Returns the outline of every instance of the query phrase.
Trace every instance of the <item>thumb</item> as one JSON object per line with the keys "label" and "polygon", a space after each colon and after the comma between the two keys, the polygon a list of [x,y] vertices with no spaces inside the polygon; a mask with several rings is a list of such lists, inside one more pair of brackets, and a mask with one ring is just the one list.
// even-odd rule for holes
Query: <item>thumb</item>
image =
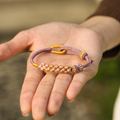
{"label": "thumb", "polygon": [[7,42],[0,45],[0,62],[4,61],[22,52],[27,51],[28,51],[29,48],[32,43],[32,42],[29,38],[29,34],[27,33],[30,33],[26,30],[27,31],[23,31],[19,33],[11,40]]}

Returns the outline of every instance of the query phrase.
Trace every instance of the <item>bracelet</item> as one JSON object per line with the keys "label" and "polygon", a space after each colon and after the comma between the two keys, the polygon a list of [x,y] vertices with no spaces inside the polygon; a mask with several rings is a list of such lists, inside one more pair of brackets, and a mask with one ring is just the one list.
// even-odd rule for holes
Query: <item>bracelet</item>
{"label": "bracelet", "polygon": [[[77,73],[81,71],[85,68],[89,66],[93,61],[91,58],[89,58],[87,53],[83,51],[81,51],[77,49],[67,46],[59,45],[55,45],[53,46],[52,46],[48,48],[42,49],[36,52],[32,55],[30,60],[33,66],[40,68],[40,70],[45,71],[43,72],[48,72],[63,73],[71,73],[69,72]],[[87,61],[88,62],[84,65],[80,64],[76,65],[71,66],[73,67],[66,65],[56,65],[45,63],[41,63],[39,66],[38,64],[34,62],[34,58],[39,54],[43,52],[58,54],[68,54],[79,55],[81,59],[83,59]],[[59,48],[60,51],[54,51],[53,48]]]}

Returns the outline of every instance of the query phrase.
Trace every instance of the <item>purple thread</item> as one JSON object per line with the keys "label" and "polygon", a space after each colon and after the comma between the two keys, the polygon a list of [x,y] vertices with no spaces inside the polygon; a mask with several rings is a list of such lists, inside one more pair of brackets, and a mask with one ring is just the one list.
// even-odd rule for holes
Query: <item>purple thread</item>
{"label": "purple thread", "polygon": [[[76,67],[73,69],[76,69],[76,72],[79,72],[83,70],[83,68],[87,67],[94,61],[89,59],[91,58],[89,58],[87,53],[86,52],[83,56],[83,60],[84,59],[88,62],[84,65],[78,65],[80,64],[76,65],[73,65]],[[66,50],[65,54],[66,53],[67,54],[71,54],[80,55],[81,52],[83,52],[79,50],[68,46],[63,46],[59,48],[61,49],[59,50]],[[32,55],[30,60],[32,64],[35,63],[33,59],[39,54],[43,52],[48,52],[49,54],[52,50],[50,47],[49,48],[45,48],[40,50],[36,52]]]}
{"label": "purple thread", "polygon": [[32,55],[30,60],[32,64],[35,63],[33,59],[39,54],[43,52],[47,52],[50,53],[52,49],[50,48],[46,48],[42,49],[36,52]]}
{"label": "purple thread", "polygon": [[[89,59],[91,58],[89,58],[87,53],[86,52],[83,56],[83,59],[86,59],[87,63],[85,65],[84,64],[82,68],[80,65],[74,65],[77,72],[79,72],[83,70],[83,68],[87,67],[94,61]],[[71,54],[80,55],[80,53],[83,51],[78,50],[78,49],[67,46],[63,46],[59,49],[61,50],[65,50],[63,49],[68,50],[66,52],[67,54]]]}

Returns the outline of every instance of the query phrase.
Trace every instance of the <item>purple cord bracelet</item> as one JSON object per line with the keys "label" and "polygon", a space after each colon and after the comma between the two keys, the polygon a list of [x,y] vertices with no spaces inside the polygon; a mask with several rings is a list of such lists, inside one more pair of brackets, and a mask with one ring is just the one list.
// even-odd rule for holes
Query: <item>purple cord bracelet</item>
{"label": "purple cord bracelet", "polygon": [[[71,73],[69,72],[77,73],[81,71],[85,68],[89,66],[93,61],[91,58],[89,58],[87,53],[83,51],[81,51],[77,49],[67,46],[59,45],[55,45],[53,46],[52,46],[48,48],[42,49],[38,51],[35,52],[31,57],[31,59],[30,59],[33,66],[40,68],[40,70],[45,71],[43,72],[48,72],[63,73]],[[56,65],[45,63],[41,63],[39,66],[38,64],[34,62],[34,58],[39,54],[43,52],[51,53],[60,54],[71,54],[80,56],[80,58],[85,60],[88,62],[84,65],[80,64],[76,65],[71,66],[73,67],[66,65]],[[60,51],[53,51],[53,48],[59,48]]]}

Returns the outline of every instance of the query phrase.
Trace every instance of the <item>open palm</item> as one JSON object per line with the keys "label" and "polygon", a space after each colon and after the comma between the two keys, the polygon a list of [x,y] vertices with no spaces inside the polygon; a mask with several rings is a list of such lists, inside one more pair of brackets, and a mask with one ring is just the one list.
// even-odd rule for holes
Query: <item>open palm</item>
{"label": "open palm", "polygon": [[[32,109],[33,117],[36,120],[43,120],[45,116],[45,112],[47,111],[49,115],[53,115],[58,112],[59,109],[62,103],[65,96],[65,94],[68,100],[68,101],[72,101],[80,91],[85,83],[94,76],[97,72],[98,66],[101,59],[103,49],[100,41],[102,41],[102,37],[96,32],[92,30],[86,28],[80,27],[81,26],[75,24],[59,23],[51,23],[43,25],[24,31],[21,32],[17,35],[10,41],[6,43],[1,44],[0,46],[1,56],[0,61],[4,61],[10,58],[19,53],[27,51],[31,51],[30,56],[28,59],[27,66],[27,71],[21,92],[20,101],[21,109],[24,115],[27,115]],[[83,71],[79,73],[73,74],[75,75],[61,73],[61,74],[50,73],[46,73],[46,74],[39,69],[33,66],[30,62],[30,58],[32,54],[38,50],[45,48],[47,48],[52,46],[55,45],[61,45],[73,47],[82,51],[86,51],[91,58],[92,58],[94,62],[87,68]],[[69,66],[82,63],[83,64],[87,63],[85,62],[87,61],[80,60],[80,57],[75,55],[60,55],[48,53],[44,53],[46,54],[38,55],[35,59],[36,62],[39,63],[43,62],[53,64],[69,65]],[[3,54],[7,51],[5,55]]]}

